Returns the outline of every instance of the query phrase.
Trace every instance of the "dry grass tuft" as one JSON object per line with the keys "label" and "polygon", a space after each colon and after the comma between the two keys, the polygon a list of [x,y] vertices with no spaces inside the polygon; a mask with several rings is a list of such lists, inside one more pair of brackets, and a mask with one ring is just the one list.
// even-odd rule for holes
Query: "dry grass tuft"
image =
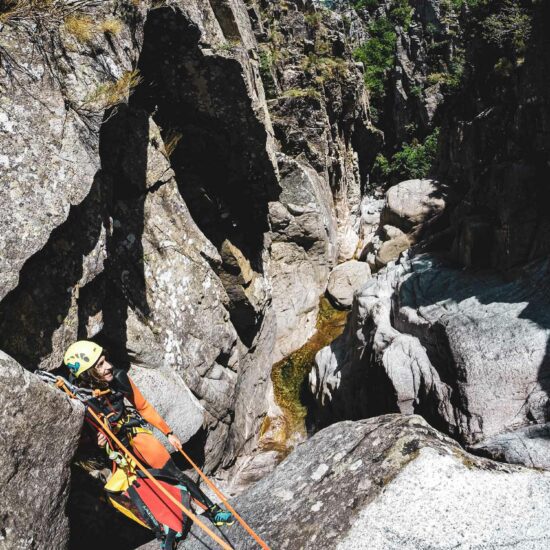
{"label": "dry grass tuft", "polygon": [[103,21],[99,24],[99,29],[106,34],[113,36],[119,35],[122,30],[122,22],[114,18],[110,18]]}
{"label": "dry grass tuft", "polygon": [[67,32],[73,36],[78,41],[82,43],[90,42],[96,33],[96,26],[94,21],[89,16],[83,15],[71,15],[65,19],[64,26]]}
{"label": "dry grass tuft", "polygon": [[92,94],[87,99],[85,105],[91,105],[95,108],[100,109],[106,109],[114,106],[118,104],[127,102],[133,90],[142,80],[138,70],[126,71],[119,79],[114,82],[100,84]]}
{"label": "dry grass tuft", "polygon": [[9,21],[26,19],[38,15],[52,15],[57,16],[62,8],[64,3],[60,0],[0,0],[0,23],[8,23]]}
{"label": "dry grass tuft", "polygon": [[89,16],[80,14],[74,14],[66,18],[64,24],[66,31],[75,37],[78,42],[87,43],[91,41],[95,35],[102,32],[109,35],[114,36],[118,35],[122,30],[122,22],[114,18],[111,18],[98,22],[93,21]]}
{"label": "dry grass tuft", "polygon": [[66,31],[72,35],[80,42],[86,43],[91,41],[94,35],[101,32],[112,35],[120,33],[122,29],[122,23],[113,17],[97,22],[90,16],[85,14],[86,9],[97,4],[97,0],[80,0],[72,2],[65,0],[0,0],[0,23],[6,23],[38,18],[50,25],[58,26],[62,24]]}
{"label": "dry grass tuft", "polygon": [[164,141],[164,146],[165,152],[167,157],[170,158],[177,147],[179,142],[183,136],[182,133],[178,132],[174,130],[169,130]]}

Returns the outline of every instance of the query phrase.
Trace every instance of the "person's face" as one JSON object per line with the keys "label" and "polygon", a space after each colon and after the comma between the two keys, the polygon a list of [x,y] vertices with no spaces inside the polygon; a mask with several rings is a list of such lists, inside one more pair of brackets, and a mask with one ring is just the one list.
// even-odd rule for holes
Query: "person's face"
{"label": "person's face", "polygon": [[102,355],[95,366],[96,372],[103,382],[110,383],[113,379],[113,366],[106,360],[105,356]]}

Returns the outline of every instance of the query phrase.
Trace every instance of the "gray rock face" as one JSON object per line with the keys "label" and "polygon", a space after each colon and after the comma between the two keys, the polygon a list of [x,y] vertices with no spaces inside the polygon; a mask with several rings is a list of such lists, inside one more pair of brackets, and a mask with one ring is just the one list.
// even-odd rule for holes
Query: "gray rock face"
{"label": "gray rock face", "polygon": [[550,469],[550,428],[548,424],[527,426],[511,432],[502,433],[484,440],[470,448],[471,452],[497,460],[513,464],[521,464],[535,468]]}
{"label": "gray rock face", "polygon": [[369,120],[367,99],[362,74],[352,59],[352,51],[344,34],[345,22],[341,14],[325,9],[316,11],[310,2],[300,3],[291,8],[274,3],[266,5],[262,11],[256,8],[257,23],[256,34],[260,43],[260,52],[263,57],[262,76],[267,89],[271,89],[268,105],[272,118],[275,135],[285,154],[294,157],[303,156],[330,188],[332,192],[336,216],[339,261],[351,260],[357,251],[360,216],[361,184],[365,182],[368,159],[372,157],[374,148],[381,140],[381,134],[372,127]]}
{"label": "gray rock face", "polygon": [[371,271],[367,263],[354,260],[337,265],[330,274],[327,288],[327,292],[331,299],[340,307],[351,307],[354,293],[365,284],[370,276]]}
{"label": "gray rock face", "polygon": [[346,27],[349,40],[357,47],[363,46],[378,28],[389,23],[396,39],[392,46],[395,54],[392,66],[385,76],[384,92],[371,90],[371,101],[377,124],[384,133],[384,141],[387,146],[385,153],[389,156],[404,143],[410,143],[413,137],[421,140],[432,131],[445,96],[449,96],[462,62],[464,35],[460,17],[461,6],[448,2],[430,0],[397,6],[392,0],[386,0],[376,3],[359,5],[346,2],[330,2],[350,20]]}
{"label": "gray rock face", "polygon": [[550,321],[547,314],[546,262],[531,266],[512,280],[505,280],[494,274],[477,275],[451,268],[429,256],[420,256],[383,270],[366,284],[357,296],[350,322],[343,336],[316,356],[317,368],[309,375],[312,388],[320,400],[324,401],[334,418],[354,418],[395,410],[420,413],[436,426],[469,443],[526,425],[534,418],[538,423],[547,421],[549,364],[546,351],[550,334]]}
{"label": "gray rock face", "polygon": [[[362,78],[342,40],[340,16],[327,14],[323,27],[339,52],[338,67],[311,67],[304,88],[322,72],[328,79],[321,100],[286,94],[267,108],[255,33],[262,36],[262,25],[240,0],[209,2],[175,0],[165,7],[147,2],[109,1],[78,6],[88,37],[70,28],[69,7],[55,2],[55,11],[38,11],[48,22],[46,33],[30,14],[24,25],[3,23],[3,58],[13,65],[1,74],[0,127],[2,178],[1,209],[0,346],[26,368],[58,368],[67,345],[78,338],[98,336],[111,342],[118,352],[130,348],[141,362],[156,369],[142,380],[145,389],[185,440],[204,420],[206,469],[233,464],[237,457],[254,449],[261,420],[274,407],[269,376],[272,362],[302,345],[313,332],[318,304],[338,254],[352,255],[356,249],[361,178],[356,152],[366,150],[372,139]],[[308,5],[287,14],[288,44],[305,61],[308,57],[308,37],[315,24],[307,19]],[[185,397],[167,412],[154,386],[167,387],[170,371],[182,381],[178,394]],[[281,93],[293,89],[301,61],[272,67]],[[312,115],[316,122],[304,132],[302,121]],[[39,56],[32,44],[45,45]],[[182,383],[198,398],[195,403]]]}
{"label": "gray rock face", "polygon": [[66,548],[69,540],[68,519],[64,511],[67,503],[70,474],[70,463],[79,439],[83,416],[83,408],[72,403],[58,390],[48,386],[32,374],[25,370],[10,357],[0,351],[0,431],[3,435],[0,450],[0,515],[2,527],[0,534],[0,548],[7,550],[21,550],[31,548]]}
{"label": "gray rock face", "polygon": [[[550,500],[550,474],[497,463],[466,454],[458,445],[429,426],[418,416],[389,415],[356,422],[342,422],[322,431],[300,446],[271,474],[235,500],[235,506],[272,548],[293,550],[302,548],[379,549],[490,548],[510,547],[534,550],[544,550],[550,541],[545,521]],[[236,549],[255,548],[251,539],[238,525],[223,531]],[[194,527],[187,548],[203,548],[203,535]]]}
{"label": "gray rock face", "polygon": [[[199,2],[172,3],[174,7],[150,11],[144,30],[146,3],[105,2],[84,12],[94,37],[89,41],[71,33],[62,18],[69,15],[55,13],[44,59],[34,54],[22,26],[4,26],[2,34],[10,39],[3,45],[25,73],[11,83],[2,81],[2,137],[8,140],[2,158],[9,184],[3,185],[2,219],[7,225],[1,269],[8,294],[0,304],[1,345],[27,367],[59,367],[65,347],[79,337],[105,335],[119,348],[130,347],[145,364],[172,370],[199,398],[190,415],[180,414],[176,426],[185,439],[202,424],[203,412],[212,436],[206,445],[212,465],[219,464],[226,445],[238,454],[244,443],[253,440],[265,408],[265,394],[269,388],[267,352],[272,348],[276,321],[269,311],[270,298],[263,263],[267,261],[267,201],[279,195],[271,126],[255,61],[247,52],[256,45],[244,4],[235,1],[223,9]],[[198,158],[200,166],[224,165],[224,178],[216,179],[234,200],[205,185],[211,178],[187,159]],[[136,64],[141,78],[129,100],[129,86],[113,88]],[[212,157],[205,163],[196,151],[176,146],[183,132]],[[235,212],[235,203],[243,205],[242,192],[258,199],[249,212]],[[107,19],[121,24],[112,37],[98,26]],[[169,43],[169,53],[158,37],[177,28]],[[238,392],[249,405],[235,415]],[[225,48],[227,41],[239,39],[241,45],[233,50]],[[233,151],[232,158],[219,159],[220,151]],[[226,93],[228,80],[235,95],[231,101]],[[228,435],[233,421],[240,427],[232,436]],[[214,225],[223,233],[223,239],[211,231]],[[251,188],[242,190],[240,181],[250,182]],[[228,142],[230,136],[239,146],[238,150]],[[184,412],[180,403],[171,413]],[[202,128],[212,131],[197,137]],[[170,112],[170,124],[163,118]],[[207,211],[203,203],[215,206]]]}
{"label": "gray rock face", "polygon": [[270,203],[270,222],[272,230],[272,237],[270,271],[273,288],[273,304],[277,320],[277,346],[272,357],[275,362],[297,349],[313,334],[317,317],[319,297],[324,293],[330,270],[336,261],[338,246],[335,214],[332,195],[326,181],[317,174],[310,166],[293,160],[282,154],[278,157],[282,191],[278,202]]}
{"label": "gray rock face", "polygon": [[[0,300],[17,285],[20,271],[26,260],[46,245],[52,231],[67,219],[71,206],[80,204],[88,194],[100,165],[98,153],[98,134],[105,105],[90,100],[102,86],[108,86],[120,79],[136,65],[144,13],[129,0],[125,0],[119,8],[128,13],[128,21],[120,19],[120,31],[111,35],[95,29],[89,41],[80,42],[64,25],[59,25],[59,13],[49,21],[47,12],[44,20],[49,33],[29,18],[28,26],[2,25],[3,47],[7,53],[5,69],[0,76],[1,97],[0,102],[0,204],[10,206],[4,209],[0,224],[0,248],[3,252],[0,273]],[[116,2],[108,0],[98,5],[94,15],[98,24],[112,17]],[[31,39],[31,35],[44,46],[38,56]]]}
{"label": "gray rock face", "polygon": [[416,179],[404,181],[390,188],[386,194],[386,202],[381,217],[382,223],[392,225],[406,232],[441,213],[445,207],[445,190],[437,181],[426,179]]}

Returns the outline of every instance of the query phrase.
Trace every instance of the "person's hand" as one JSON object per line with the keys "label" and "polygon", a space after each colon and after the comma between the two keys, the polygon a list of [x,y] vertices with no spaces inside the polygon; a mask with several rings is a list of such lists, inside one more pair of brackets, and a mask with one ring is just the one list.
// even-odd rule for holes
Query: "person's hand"
{"label": "person's hand", "polygon": [[173,434],[171,434],[167,436],[169,442],[172,446],[178,450],[182,451],[182,446],[181,442],[178,437]]}
{"label": "person's hand", "polygon": [[97,440],[98,444],[101,448],[102,447],[106,445],[108,441],[106,437],[103,433],[99,432],[98,431]]}

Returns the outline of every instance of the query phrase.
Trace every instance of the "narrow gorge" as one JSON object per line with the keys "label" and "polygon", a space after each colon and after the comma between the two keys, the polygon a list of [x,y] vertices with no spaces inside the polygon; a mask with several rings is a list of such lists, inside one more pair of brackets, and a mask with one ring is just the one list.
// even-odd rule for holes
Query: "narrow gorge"
{"label": "narrow gorge", "polygon": [[[0,0],[0,550],[152,550],[160,546],[154,535],[108,505],[103,488],[110,474],[109,460],[83,437],[84,407],[36,375],[43,371],[67,378],[63,360],[69,344],[90,339],[109,350],[109,360],[127,372],[200,466],[271,549],[548,549],[547,519],[550,502],[550,71],[550,5],[544,0]],[[234,549],[259,547],[239,524],[217,530]],[[217,548],[195,524],[178,548]],[[174,452],[175,463],[193,477],[195,472]],[[154,433],[172,451],[165,435]]]}

